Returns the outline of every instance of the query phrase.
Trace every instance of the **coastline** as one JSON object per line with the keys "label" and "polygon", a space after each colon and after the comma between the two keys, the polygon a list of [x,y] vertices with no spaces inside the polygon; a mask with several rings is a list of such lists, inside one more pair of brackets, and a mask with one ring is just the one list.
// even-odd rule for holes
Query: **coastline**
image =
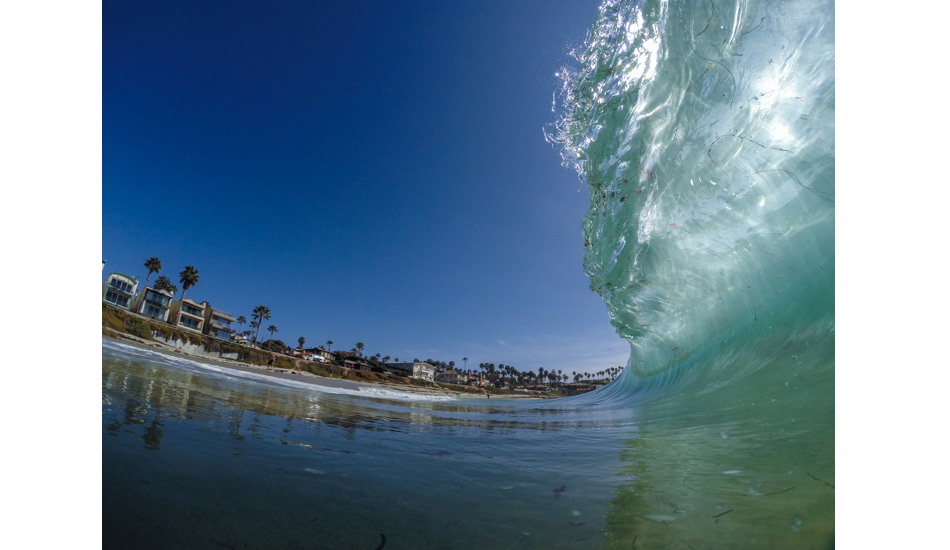
{"label": "coastline", "polygon": [[[152,349],[171,356],[186,356],[195,360],[209,363],[219,367],[308,383],[319,386],[348,389],[359,391],[362,388],[378,388],[409,393],[454,397],[462,399],[489,399],[483,393],[471,393],[454,391],[442,388],[423,387],[414,385],[378,383],[330,378],[316,375],[309,372],[259,366],[227,358],[189,353],[173,346],[157,341],[151,341],[103,327],[102,338],[119,342]],[[505,394],[492,394],[491,399],[547,399],[542,397]]]}

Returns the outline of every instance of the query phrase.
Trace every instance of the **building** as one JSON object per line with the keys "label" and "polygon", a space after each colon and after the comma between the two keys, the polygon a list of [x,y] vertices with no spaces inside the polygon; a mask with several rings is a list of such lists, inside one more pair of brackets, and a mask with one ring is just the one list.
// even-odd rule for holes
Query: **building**
{"label": "building", "polygon": [[159,320],[167,322],[169,318],[169,310],[173,296],[171,292],[167,290],[161,290],[148,286],[136,296],[132,303],[132,311],[149,317],[153,319]]}
{"label": "building", "polygon": [[344,367],[368,372],[372,370],[372,364],[367,359],[355,354],[349,352],[340,351],[336,352],[331,352],[337,362]]}
{"label": "building", "polygon": [[[309,349],[305,349],[301,355],[301,357],[312,361],[324,363],[329,363],[334,357],[334,353],[320,348],[311,348]],[[299,354],[295,354],[296,357]]]}
{"label": "building", "polygon": [[435,380],[436,382],[460,385],[466,385],[469,381],[469,375],[463,372],[455,370],[449,370],[445,372],[435,373]]}
{"label": "building", "polygon": [[130,276],[117,272],[111,272],[103,286],[103,296],[102,300],[115,306],[126,310],[130,310],[131,302],[136,293],[137,285],[139,281],[139,277]]}
{"label": "building", "polygon": [[204,325],[202,330],[203,334],[207,334],[219,339],[230,341],[235,331],[229,326],[237,319],[226,313],[212,308],[208,302],[201,302],[204,307]]}
{"label": "building", "polygon": [[178,326],[202,333],[205,321],[205,310],[207,302],[199,304],[190,299],[174,301],[171,305],[168,319],[171,324],[176,324],[176,318]]}
{"label": "building", "polygon": [[412,377],[430,381],[435,381],[435,367],[427,363],[416,361],[411,363],[387,363],[384,365],[396,374],[400,374],[404,376]]}

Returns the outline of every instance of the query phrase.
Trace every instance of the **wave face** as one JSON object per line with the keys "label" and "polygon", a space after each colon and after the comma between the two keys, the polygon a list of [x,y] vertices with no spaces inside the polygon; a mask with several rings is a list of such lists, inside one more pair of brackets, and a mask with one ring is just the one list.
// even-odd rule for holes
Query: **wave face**
{"label": "wave face", "polygon": [[547,131],[548,139],[561,145],[564,164],[575,168],[589,187],[591,205],[583,223],[586,248],[584,263],[593,290],[602,295],[619,334],[630,342],[632,350],[625,386],[678,378],[720,342],[754,341],[802,326],[834,328],[834,4],[830,2],[755,2],[716,3],[700,0],[670,3],[654,1],[605,3],[583,51],[575,54],[582,66],[577,73],[564,72],[564,117]]}

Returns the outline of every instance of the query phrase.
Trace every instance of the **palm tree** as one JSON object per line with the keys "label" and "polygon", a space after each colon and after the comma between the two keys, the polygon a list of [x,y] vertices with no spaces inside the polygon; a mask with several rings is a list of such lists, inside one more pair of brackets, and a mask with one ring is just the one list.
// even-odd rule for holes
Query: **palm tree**
{"label": "palm tree", "polygon": [[159,258],[155,257],[151,257],[146,261],[144,265],[148,270],[148,275],[146,279],[145,286],[148,287],[148,282],[152,273],[159,273],[161,269],[161,262]]}
{"label": "palm tree", "polygon": [[180,274],[180,281],[183,286],[183,291],[181,301],[183,302],[179,308],[177,319],[175,324],[176,326],[180,323],[181,311],[184,306],[185,293],[186,293],[188,289],[197,284],[199,280],[199,274],[197,269],[193,266],[186,266],[184,270]]}
{"label": "palm tree", "polygon": [[331,351],[331,347],[334,342],[332,340],[328,340],[326,343],[327,347],[327,351]]}
{"label": "palm tree", "polygon": [[467,363],[468,359],[467,357],[463,357],[463,363],[464,367],[462,367],[467,369]]}
{"label": "palm tree", "polygon": [[271,332],[271,337],[270,339],[272,343],[271,342],[271,346],[273,342],[273,337],[274,333],[279,332],[277,327],[275,325],[271,325],[266,329]]}
{"label": "palm tree", "polygon": [[166,290],[171,292],[173,297],[177,292],[177,286],[172,283],[167,277],[163,276],[159,276],[156,281],[154,288],[157,290]]}
{"label": "palm tree", "polygon": [[364,348],[364,344],[361,342],[357,342],[356,347],[356,348],[358,351],[360,356],[362,357],[362,352]]}
{"label": "palm tree", "polygon": [[243,325],[243,324],[247,323],[247,319],[242,315],[235,320],[239,323],[239,332]]}
{"label": "palm tree", "polygon": [[299,349],[302,351],[304,347],[305,339],[305,338],[301,336],[301,337],[298,338]]}
{"label": "palm tree", "polygon": [[271,313],[268,307],[264,305],[260,305],[255,307],[252,313],[252,319],[253,317],[257,322],[256,330],[254,338],[254,343],[256,344],[258,339],[259,333],[260,328],[264,320],[269,320],[271,317]]}

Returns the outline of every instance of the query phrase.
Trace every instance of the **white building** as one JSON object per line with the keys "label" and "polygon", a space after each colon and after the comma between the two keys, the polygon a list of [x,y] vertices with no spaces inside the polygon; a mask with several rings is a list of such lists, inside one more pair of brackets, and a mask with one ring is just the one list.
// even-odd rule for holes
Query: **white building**
{"label": "white building", "polygon": [[117,272],[111,272],[103,286],[103,301],[109,303],[126,310],[130,310],[131,301],[135,294],[139,280],[139,277],[130,276]]}
{"label": "white building", "polygon": [[435,381],[435,367],[427,363],[416,361],[409,363],[385,363],[386,367],[398,374],[405,376],[431,381]]}

